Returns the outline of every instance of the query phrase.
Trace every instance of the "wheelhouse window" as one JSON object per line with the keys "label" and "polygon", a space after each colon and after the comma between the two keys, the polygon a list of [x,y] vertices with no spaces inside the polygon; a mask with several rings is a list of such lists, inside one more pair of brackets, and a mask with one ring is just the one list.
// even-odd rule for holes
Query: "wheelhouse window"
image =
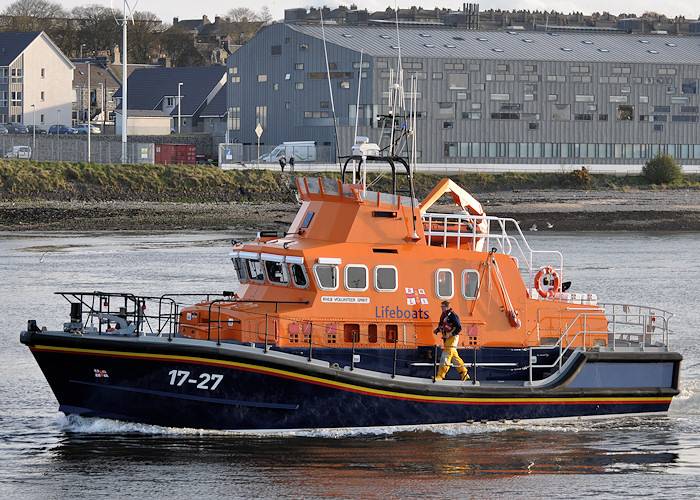
{"label": "wheelhouse window", "polygon": [[478,271],[474,270],[464,270],[462,273],[462,294],[465,299],[469,300],[473,300],[477,298],[479,289],[479,275]]}
{"label": "wheelhouse window", "polygon": [[346,265],[344,269],[344,274],[345,288],[349,291],[366,291],[368,287],[368,270],[366,266],[362,265]]}
{"label": "wheelhouse window", "polygon": [[289,263],[289,271],[291,276],[292,282],[297,288],[304,288],[308,287],[309,283],[307,274],[305,269],[302,264],[298,263]]}
{"label": "wheelhouse window", "polygon": [[287,272],[287,268],[283,262],[279,261],[265,260],[264,263],[265,270],[267,274],[268,281],[274,284],[283,285],[287,285],[289,282],[289,277]]}
{"label": "wheelhouse window", "polygon": [[249,281],[246,270],[244,260],[239,257],[235,257],[231,259],[233,263],[238,279],[240,283],[244,283]]}
{"label": "wheelhouse window", "polygon": [[338,286],[338,266],[335,264],[317,264],[312,267],[318,288],[322,290],[336,290]]}
{"label": "wheelhouse window", "polygon": [[374,281],[376,290],[382,292],[392,292],[398,289],[397,269],[393,266],[376,266],[374,269]]}
{"label": "wheelhouse window", "polygon": [[448,269],[438,269],[435,274],[435,288],[437,297],[441,299],[447,299],[452,298],[454,294],[453,289],[453,272]]}
{"label": "wheelhouse window", "polygon": [[254,282],[261,283],[265,281],[264,271],[263,266],[261,261],[259,260],[246,259],[246,269],[250,280]]}

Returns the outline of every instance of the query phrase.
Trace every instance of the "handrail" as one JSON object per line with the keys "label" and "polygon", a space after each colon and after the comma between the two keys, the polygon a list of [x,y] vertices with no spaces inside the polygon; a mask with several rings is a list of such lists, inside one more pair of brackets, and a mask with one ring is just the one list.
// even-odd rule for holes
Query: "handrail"
{"label": "handrail", "polygon": [[[636,347],[643,351],[652,345],[651,341],[655,337],[661,336],[661,340],[655,343],[653,347],[669,349],[669,336],[671,332],[668,325],[671,318],[674,314],[664,310],[643,306],[620,304],[599,304],[600,309],[596,311],[582,312],[576,315],[554,344],[546,346],[530,346],[529,351],[529,383],[533,382],[532,372],[533,368],[553,368],[558,364],[561,370],[564,355],[570,350],[579,336],[583,336],[582,347],[587,348],[585,335],[598,334],[607,334],[612,343],[606,347],[614,352],[617,348],[616,341],[623,341],[626,345],[620,347]],[[549,350],[559,346],[559,354],[556,360],[550,364],[533,364],[532,353],[536,350]],[[597,317],[604,316],[607,320],[607,331],[588,330],[586,326],[588,318],[593,316]],[[642,332],[622,332],[618,330],[618,326],[642,327]],[[570,332],[579,322],[581,318],[583,322],[583,328],[577,332],[569,339]],[[621,313],[613,312],[622,307],[625,312]],[[612,308],[612,313],[605,313],[606,308]],[[617,339],[618,335],[622,336],[626,335],[627,339]],[[661,329],[661,333],[655,333],[654,329]],[[636,309],[638,313],[630,312],[630,309]],[[564,339],[568,339],[568,343],[564,347]],[[637,340],[632,340],[633,335]],[[641,312],[646,309],[646,313]]]}
{"label": "handrail", "polygon": [[[532,282],[535,272],[541,267],[535,263],[535,257],[551,255],[558,261],[558,266],[553,266],[558,272],[563,282],[564,265],[562,252],[551,250],[534,250],[527,241],[516,219],[457,213],[437,213],[427,212],[422,215],[424,234],[428,245],[434,245],[436,239],[442,239],[442,246],[447,247],[448,238],[454,241],[458,249],[467,244],[470,249],[481,251],[497,246],[502,253],[512,256],[515,249],[516,255],[522,258],[528,272],[528,282]],[[507,230],[509,225],[514,226],[515,235],[510,235]],[[487,232],[478,231],[478,227],[487,227]]]}
{"label": "handrail", "polygon": [[[572,346],[581,342],[584,348],[598,347],[602,350],[633,349],[644,350],[653,347],[668,349],[670,331],[669,322],[674,314],[657,308],[621,304],[600,304],[597,308],[580,311],[552,345],[530,347],[528,361],[503,370],[528,370],[527,378],[531,384],[534,380],[533,369],[562,368],[566,356],[571,352],[583,348]],[[161,336],[167,327],[171,331],[168,338],[171,342],[177,334],[178,320],[178,302],[171,297],[136,296],[132,294],[111,294],[100,292],[57,292],[70,302],[79,301],[86,309],[80,311],[80,323],[75,322],[78,312],[71,311],[71,321],[66,327],[102,334],[102,325],[110,321],[133,321],[125,334],[145,335],[148,326],[152,335]],[[391,350],[385,349],[375,352],[363,351],[365,356],[380,356],[388,362],[387,370],[394,378],[398,373],[399,361],[414,359],[401,356],[399,351],[427,348],[434,352],[432,365],[435,373],[437,360],[437,347],[435,343],[424,344],[403,340],[401,350],[397,339],[386,339],[387,348],[392,342]],[[207,338],[221,346],[222,306],[240,301],[233,301],[229,298],[218,298],[211,301],[207,295],[209,311],[207,330]],[[317,347],[329,347],[322,341],[314,342],[314,325],[324,331],[324,326],[299,318],[300,323],[308,326],[308,358],[310,362],[314,359],[313,350]],[[268,311],[246,311],[238,308],[237,314],[248,314],[265,318],[265,353],[269,349],[268,338],[269,320],[278,317]],[[533,353],[546,350],[553,354],[557,352],[556,359],[546,364],[537,364],[537,357],[533,362]],[[608,334],[607,346],[588,346],[590,334]],[[599,325],[601,316],[606,319],[606,331],[589,330],[589,319],[595,317]],[[353,331],[351,355],[348,365],[354,369],[357,337]],[[160,308],[156,315],[145,314],[148,302],[157,303]],[[100,319],[98,328],[82,323],[86,316]],[[474,366],[473,381],[476,381],[476,349],[474,349]],[[219,309],[218,317],[213,321],[211,314],[215,307]],[[171,305],[165,313],[162,307],[165,302]],[[256,335],[254,331],[241,331],[245,335]],[[573,312],[581,310],[575,306],[567,309]],[[300,348],[307,339],[300,337]],[[212,337],[212,328],[216,328],[218,333]],[[152,325],[150,319],[156,319],[158,324]],[[121,304],[116,298],[124,299],[125,305]],[[88,303],[89,297],[93,298],[92,304]],[[241,316],[233,321],[241,322]]]}

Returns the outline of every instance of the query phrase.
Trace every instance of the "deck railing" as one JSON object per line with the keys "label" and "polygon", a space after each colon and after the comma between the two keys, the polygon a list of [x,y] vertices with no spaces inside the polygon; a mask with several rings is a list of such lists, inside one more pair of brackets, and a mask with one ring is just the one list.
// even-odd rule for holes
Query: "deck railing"
{"label": "deck railing", "polygon": [[496,247],[498,252],[509,255],[525,266],[520,270],[527,273],[527,283],[533,283],[535,274],[541,266],[546,264],[552,266],[559,274],[563,282],[563,257],[560,251],[544,250],[533,250],[527,241],[517,221],[511,218],[502,218],[490,216],[479,216],[461,213],[424,213],[422,219],[424,232],[427,245],[435,246],[452,246],[479,251],[489,251]]}
{"label": "deck railing", "polygon": [[[609,304],[599,304],[600,311],[592,312],[588,309],[575,317],[553,345],[530,347],[529,382],[533,383],[533,369],[561,369],[566,357],[571,353],[572,346],[580,338],[583,346],[576,349],[585,349],[593,346],[588,346],[587,336],[594,334],[608,334],[608,347],[596,346],[602,350],[620,351],[658,349],[669,350],[669,336],[672,332],[669,327],[669,322],[674,314],[664,310],[643,306],[611,303]],[[559,353],[554,362],[546,364],[536,364],[536,352],[545,349],[551,351],[552,347],[558,347]],[[588,318],[594,317],[598,319],[603,314],[607,319],[607,331],[590,330],[587,328]],[[580,323],[584,326],[581,330],[573,331]]]}
{"label": "deck railing", "polygon": [[[674,314],[657,308],[623,304],[599,304],[599,309],[581,311],[552,345],[529,347],[528,363],[504,366],[504,370],[528,371],[527,380],[533,384],[533,373],[536,369],[541,373],[553,369],[552,374],[561,369],[569,355],[576,350],[595,348],[603,351],[668,350],[670,330],[669,323]],[[182,297],[193,298],[193,294],[150,296],[96,292],[55,292],[71,302],[71,323],[64,323],[64,330],[84,333],[164,336],[171,340],[178,336],[179,317],[181,306],[176,300]],[[221,294],[195,295],[208,303],[209,314],[205,321],[208,331],[208,340],[221,345],[222,318],[221,309],[241,301]],[[432,366],[434,379],[439,360],[437,346],[413,343],[398,335],[391,339],[381,339],[380,344],[393,344],[390,363],[392,367],[390,375],[397,376],[397,363],[410,360],[400,358],[400,350],[422,348],[432,354],[428,360],[415,365]],[[271,338],[269,323],[277,318],[276,314],[238,309],[237,314],[248,314],[265,320],[265,332],[240,330],[244,336],[254,336],[266,352],[280,340],[291,341],[279,332],[275,332],[275,338]],[[308,348],[308,361],[314,360],[314,349],[329,347],[322,336],[329,333],[324,325],[315,325],[309,321],[308,331],[300,332],[298,348]],[[589,346],[591,334],[608,334],[607,345]],[[352,333],[352,350],[346,366],[355,369],[357,333]],[[472,370],[472,382],[477,383],[476,370],[480,365],[477,361],[477,349],[472,349],[473,362],[465,365]],[[537,363],[537,352],[558,353],[552,363]],[[589,329],[588,324],[600,324],[601,315],[607,318],[607,331]],[[344,330],[336,330],[336,334],[344,334]],[[219,313],[211,320],[213,311]],[[577,310],[572,303],[570,311]],[[586,347],[573,347],[576,343]],[[491,368],[494,363],[485,363]],[[595,316],[596,321],[588,321]]]}

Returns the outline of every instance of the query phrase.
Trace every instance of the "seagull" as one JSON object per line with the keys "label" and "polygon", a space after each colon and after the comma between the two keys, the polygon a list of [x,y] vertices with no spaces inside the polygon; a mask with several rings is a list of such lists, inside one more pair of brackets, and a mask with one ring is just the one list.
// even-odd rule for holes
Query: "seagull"
{"label": "seagull", "polygon": [[551,229],[552,227],[553,229],[553,225],[549,222],[546,222],[547,226],[547,228]]}
{"label": "seagull", "polygon": [[536,224],[533,224],[532,227],[529,228],[530,231],[536,231],[538,230]]}
{"label": "seagull", "polygon": [[44,256],[49,252],[44,252],[40,258],[39,261],[39,263],[43,263],[44,261]]}

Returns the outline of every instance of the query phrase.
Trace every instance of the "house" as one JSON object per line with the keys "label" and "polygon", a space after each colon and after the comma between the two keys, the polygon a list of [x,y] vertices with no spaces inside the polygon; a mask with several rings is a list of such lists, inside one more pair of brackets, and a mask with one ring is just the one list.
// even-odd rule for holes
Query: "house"
{"label": "house", "polygon": [[[168,135],[171,130],[171,120],[168,115],[159,110],[129,110],[127,117],[127,135]],[[121,108],[115,112],[115,134],[120,135],[122,131],[122,121]]]}
{"label": "house", "polygon": [[[89,106],[91,120],[102,124],[103,128],[106,122],[113,122],[116,103],[113,96],[121,86],[123,70],[123,66],[120,60],[119,46],[113,48],[113,62],[106,52],[100,53],[96,57],[88,58],[75,58],[71,60],[75,67],[72,87],[73,91],[72,106],[72,124],[86,123],[87,119]],[[160,68],[160,65],[150,64],[135,64],[127,63],[127,74],[131,75],[136,69],[151,68]]]}
{"label": "house", "polygon": [[[128,77],[128,114],[133,110],[160,110],[171,118],[171,132],[182,133],[201,132],[225,128],[226,118],[226,105],[225,98],[218,95],[223,91],[225,96],[226,68],[221,66],[212,66],[208,67],[194,67],[137,69]],[[121,87],[114,96],[117,101],[117,107],[121,106]],[[201,114],[206,110],[208,119],[206,127]]]}
{"label": "house", "polygon": [[112,71],[111,66],[105,63],[104,58],[76,59],[72,60],[75,67],[73,82],[73,105],[72,122],[75,124],[87,122],[88,112],[92,121],[103,124],[108,121],[115,108],[113,96],[121,85],[120,77],[121,73],[121,67],[118,74]]}
{"label": "house", "polygon": [[193,36],[197,36],[203,28],[211,23],[206,15],[203,15],[201,19],[179,20],[178,16],[173,18],[172,28],[180,29],[185,31],[193,35]]}
{"label": "house", "polygon": [[0,33],[0,123],[15,122],[49,126],[53,124],[70,124],[72,103],[71,88],[74,66],[68,58],[43,31],[29,32]]}

